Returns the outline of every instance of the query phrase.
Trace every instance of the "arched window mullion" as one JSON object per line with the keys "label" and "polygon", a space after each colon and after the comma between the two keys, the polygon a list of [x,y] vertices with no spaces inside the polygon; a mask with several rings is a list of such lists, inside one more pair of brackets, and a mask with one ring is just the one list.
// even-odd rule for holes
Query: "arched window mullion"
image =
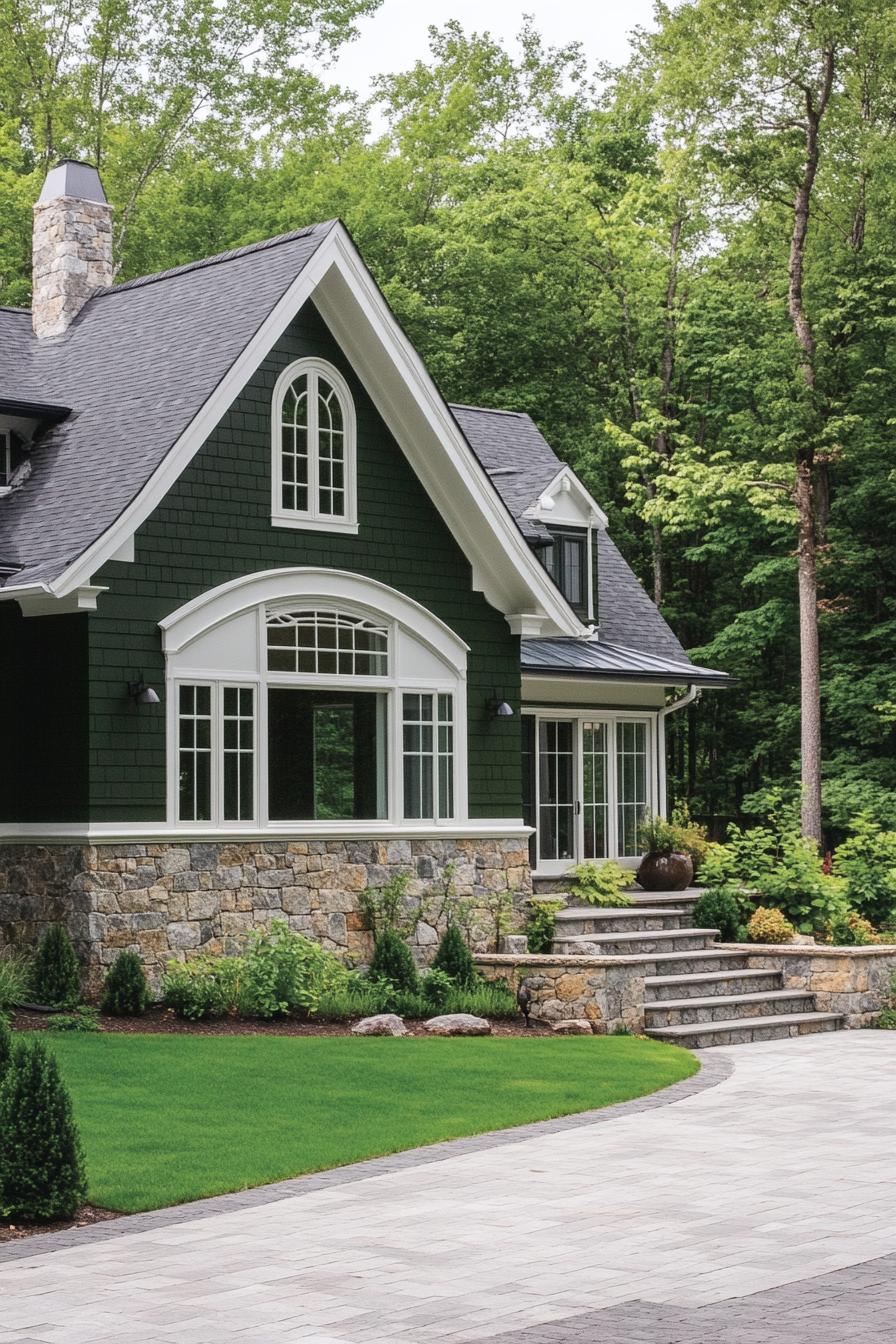
{"label": "arched window mullion", "polygon": [[[297,360],[280,374],[272,401],[272,522],[276,525],[354,533],[358,531],[356,489],[356,422],[353,402],[349,388],[339,371],[325,361],[315,358]],[[306,390],[307,496],[303,509],[296,505],[296,491],[291,491],[292,505],[288,502],[290,478],[285,475],[284,428],[292,387],[304,377]],[[324,486],[321,466],[321,387],[326,388],[329,427],[326,431],[327,472]],[[338,423],[334,423],[334,409],[338,409]],[[290,476],[295,474],[295,466],[290,464]],[[327,508],[322,507],[325,493]]]}

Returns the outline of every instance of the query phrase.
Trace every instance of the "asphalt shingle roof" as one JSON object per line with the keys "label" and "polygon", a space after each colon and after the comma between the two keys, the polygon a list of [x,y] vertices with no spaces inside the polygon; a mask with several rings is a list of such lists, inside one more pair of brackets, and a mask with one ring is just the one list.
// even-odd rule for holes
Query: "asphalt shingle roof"
{"label": "asphalt shingle roof", "polygon": [[70,417],[49,431],[31,454],[32,474],[23,486],[0,502],[0,555],[22,567],[10,581],[16,585],[55,578],[116,520],[156,469],[332,227],[327,223],[105,290],[89,300],[61,341],[38,343],[31,330],[30,313],[0,308],[0,398],[62,403],[73,408]]}
{"label": "asphalt shingle roof", "polygon": [[[523,515],[564,466],[529,415],[452,404],[451,409],[477,456],[524,533],[532,539],[534,526]],[[598,569],[598,616],[601,640],[653,656],[688,663],[684,649],[607,533],[597,532]],[[548,535],[536,523],[537,533]]]}

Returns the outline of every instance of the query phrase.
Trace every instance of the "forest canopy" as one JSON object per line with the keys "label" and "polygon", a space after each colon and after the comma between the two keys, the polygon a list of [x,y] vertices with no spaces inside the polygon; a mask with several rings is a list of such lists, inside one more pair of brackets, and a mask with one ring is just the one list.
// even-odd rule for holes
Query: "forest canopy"
{"label": "forest canopy", "polygon": [[[550,48],[527,20],[511,45],[452,23],[431,32],[428,60],[377,77],[369,103],[325,81],[325,65],[378,0],[0,0],[0,303],[29,303],[31,209],[48,166],[64,155],[97,162],[114,211],[121,280],[339,215],[448,399],[527,411],[608,512],[613,535],[695,660],[733,672],[739,683],[670,720],[672,791],[715,826],[760,815],[770,794],[797,797],[800,781],[801,671],[798,490],[803,471],[817,583],[824,829],[836,839],[860,812],[896,829],[896,5],[876,0],[706,0],[657,8],[657,31],[635,35],[630,63],[614,70],[577,44]],[[809,175],[811,188],[802,229],[798,196]]]}

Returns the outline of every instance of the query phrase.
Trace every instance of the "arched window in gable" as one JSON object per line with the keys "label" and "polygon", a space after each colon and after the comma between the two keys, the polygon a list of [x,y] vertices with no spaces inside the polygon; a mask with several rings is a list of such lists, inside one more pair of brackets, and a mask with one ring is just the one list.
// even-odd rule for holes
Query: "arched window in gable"
{"label": "arched window in gable", "polygon": [[337,369],[321,359],[302,359],[289,366],[278,379],[272,400],[272,521],[277,525],[354,533],[357,529],[356,478],[356,435],[354,407],[349,388]]}

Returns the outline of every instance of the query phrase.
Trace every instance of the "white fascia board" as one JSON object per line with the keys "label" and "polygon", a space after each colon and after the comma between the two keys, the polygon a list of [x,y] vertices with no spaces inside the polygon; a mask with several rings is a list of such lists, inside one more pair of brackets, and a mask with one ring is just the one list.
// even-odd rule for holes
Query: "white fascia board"
{"label": "white fascia board", "polygon": [[96,609],[98,596],[109,589],[104,586],[84,584],[59,598],[48,585],[42,583],[12,588],[0,588],[0,600],[13,600],[19,603],[23,616],[30,617],[50,615],[54,616]]}
{"label": "white fascia board", "polygon": [[311,839],[519,839],[524,842],[533,830],[520,819],[495,818],[440,823],[424,822],[384,822],[271,823],[265,827],[203,824],[173,825],[166,823],[0,823],[0,843],[95,843],[164,841],[172,844],[204,841],[222,843],[273,840],[305,841]]}
{"label": "white fascia board", "polygon": [[[586,525],[590,522],[602,530],[606,530],[608,523],[607,516],[570,466],[564,465],[548,485],[541,491],[539,496],[525,512],[525,516],[550,522],[552,511],[540,509],[542,498],[555,499],[559,494],[567,492],[574,497],[581,512],[581,522]],[[568,488],[568,492],[564,487],[564,481]]]}
{"label": "white fascia board", "polygon": [[306,301],[314,299],[423,484],[473,565],[477,583],[491,603],[506,614],[535,609],[544,615],[548,633],[582,634],[582,625],[532,553],[466,441],[424,365],[395,320],[343,225],[335,224],[137,496],[114,522],[49,588],[59,598],[89,584],[91,575],[121,552],[136,530],[157,508]]}

